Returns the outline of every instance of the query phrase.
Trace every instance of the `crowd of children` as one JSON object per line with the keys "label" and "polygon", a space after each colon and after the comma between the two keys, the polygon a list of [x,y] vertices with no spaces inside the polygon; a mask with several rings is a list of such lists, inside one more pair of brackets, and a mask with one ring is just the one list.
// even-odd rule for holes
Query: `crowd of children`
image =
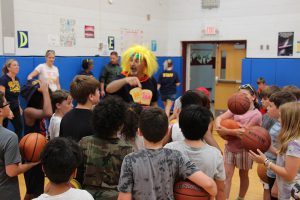
{"label": "crowd of children", "polygon": [[[20,199],[17,175],[24,173],[26,188],[25,199],[97,199],[101,200],[158,199],[174,199],[173,186],[176,181],[188,179],[206,190],[213,199],[222,200],[229,199],[232,179],[236,167],[239,171],[240,183],[236,199],[241,200],[245,198],[249,185],[248,171],[252,168],[253,161],[264,164],[267,168],[268,183],[264,183],[264,200],[275,199],[286,200],[298,197],[295,190],[300,182],[300,117],[299,88],[292,86],[281,88],[274,86],[266,86],[264,78],[259,78],[259,96],[251,84],[241,85],[238,92],[246,94],[251,103],[248,111],[242,115],[235,115],[229,109],[215,119],[210,109],[210,97],[205,91],[193,90],[186,91],[180,98],[173,116],[169,116],[170,112],[169,108],[165,111],[157,107],[158,89],[160,89],[166,106],[170,107],[175,100],[176,85],[180,83],[176,74],[172,70],[172,62],[168,61],[168,67],[160,77],[158,84],[152,76],[158,66],[154,54],[143,46],[134,46],[127,50],[122,57],[122,72],[117,74],[114,81],[109,75],[110,67],[114,67],[113,74],[119,69],[115,53],[111,54],[112,66],[107,66],[99,81],[95,79],[90,71],[94,63],[88,59],[83,61],[84,70],[74,78],[70,85],[70,92],[60,90],[58,69],[54,66],[55,51],[50,50],[46,52],[46,63],[38,66],[28,77],[26,84],[21,87],[17,76],[19,69],[17,60],[8,60],[3,69],[4,74],[0,80],[0,199]],[[31,163],[21,159],[18,144],[23,128],[19,123],[22,113],[24,120],[24,134],[36,132],[49,137],[49,141],[40,156],[40,162]],[[261,126],[268,130],[271,137],[271,146],[266,153],[247,151],[240,143],[246,129],[251,126]],[[228,140],[223,151],[213,137],[213,126],[221,136],[235,136]],[[239,123],[240,129],[227,129],[220,124],[223,119],[233,119]],[[12,121],[17,134],[3,127],[6,118]],[[70,179],[77,179],[83,190],[71,188]],[[22,110],[18,99],[19,93],[26,100],[27,106]],[[38,75],[43,77],[38,81],[31,78]],[[50,181],[45,188],[45,175]],[[172,91],[166,93],[164,89],[172,87]],[[9,81],[14,83],[14,88],[10,87]],[[48,128],[46,120],[51,119]],[[54,77],[48,76],[50,70]],[[136,92],[136,86],[142,89]],[[73,100],[76,105],[73,109]]]}

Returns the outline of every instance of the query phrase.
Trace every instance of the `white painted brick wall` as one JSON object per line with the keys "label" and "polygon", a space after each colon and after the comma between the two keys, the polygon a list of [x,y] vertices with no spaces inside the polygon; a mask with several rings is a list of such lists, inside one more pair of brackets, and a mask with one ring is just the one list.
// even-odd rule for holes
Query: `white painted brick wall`
{"label": "white painted brick wall", "polygon": [[[24,30],[29,32],[29,49],[16,49],[16,55],[44,55],[45,49],[55,49],[58,55],[66,56],[87,55],[95,55],[100,53],[98,47],[100,42],[107,43],[107,36],[115,36],[115,45],[118,52],[121,48],[121,28],[143,30],[143,43],[150,46],[151,40],[157,40],[158,47],[156,55],[163,56],[181,56],[181,41],[226,40],[247,40],[247,57],[255,57],[268,58],[277,57],[277,48],[278,32],[294,31],[294,57],[300,57],[300,53],[296,53],[296,43],[300,38],[300,0],[221,0],[220,8],[208,10],[201,10],[201,0],[114,0],[110,5],[107,0],[51,0],[14,0],[15,14],[15,30]],[[52,47],[48,45],[48,34],[60,35],[60,18],[68,18],[76,20],[77,45],[73,47]],[[95,39],[84,38],[84,25],[95,25]],[[215,36],[205,36],[200,32],[208,25],[216,27],[220,32]],[[3,54],[2,34],[0,29],[0,54]],[[151,20],[147,21],[147,14],[151,14]],[[266,45],[270,45],[270,50],[265,50]],[[260,50],[260,45],[264,45],[264,50]]]}

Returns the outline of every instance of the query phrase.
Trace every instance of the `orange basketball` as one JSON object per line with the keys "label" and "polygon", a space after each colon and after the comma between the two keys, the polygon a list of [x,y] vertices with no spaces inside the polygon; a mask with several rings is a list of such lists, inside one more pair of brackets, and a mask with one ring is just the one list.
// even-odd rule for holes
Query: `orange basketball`
{"label": "orange basketball", "polygon": [[268,183],[268,178],[266,172],[267,174],[267,169],[265,165],[263,164],[258,164],[257,169],[257,173],[259,177],[263,182]]}
{"label": "orange basketball", "polygon": [[[236,129],[240,128],[239,124],[235,121],[232,119],[223,119],[222,121],[221,119],[220,125],[226,128],[231,129]],[[228,136],[230,135],[222,136],[220,135],[223,139],[228,140],[236,139],[236,137],[234,136]]]}
{"label": "orange basketball", "polygon": [[269,134],[267,130],[259,126],[255,126],[247,128],[246,129],[241,140],[243,147],[248,150],[252,150],[252,151],[256,152],[257,149],[261,149],[259,150],[264,153],[265,152],[268,150],[271,144],[271,139]]}
{"label": "orange basketball", "polygon": [[41,134],[37,133],[28,133],[30,134],[26,134],[21,140],[19,144],[19,146],[21,153],[22,156],[26,161],[35,162],[39,161],[39,157],[47,141],[46,137]]}
{"label": "orange basketball", "polygon": [[228,107],[229,110],[234,114],[238,115],[242,115],[246,113],[249,110],[250,106],[250,100],[247,96],[246,94],[242,93],[235,93],[229,98],[227,103]]}
{"label": "orange basketball", "polygon": [[210,198],[210,197],[209,193],[202,188],[196,185],[192,182],[188,180],[184,181],[181,181],[177,182],[174,186],[174,196],[176,200],[209,200]]}

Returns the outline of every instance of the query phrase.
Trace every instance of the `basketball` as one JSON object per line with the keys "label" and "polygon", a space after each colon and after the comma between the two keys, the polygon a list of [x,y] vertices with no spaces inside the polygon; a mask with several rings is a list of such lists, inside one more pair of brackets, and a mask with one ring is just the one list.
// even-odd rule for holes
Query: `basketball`
{"label": "basketball", "polygon": [[242,115],[246,113],[249,110],[250,106],[250,101],[246,94],[242,93],[234,93],[228,100],[227,105],[229,110],[234,114],[238,115]]}
{"label": "basketball", "polygon": [[174,196],[176,200],[209,200],[210,198],[210,196],[208,192],[207,192],[202,188],[198,186],[192,182],[188,180],[186,181],[181,181],[177,182],[174,186]]}
{"label": "basketball", "polygon": [[[220,125],[228,129],[236,129],[240,128],[239,124],[235,121],[232,119],[223,119],[222,121],[221,119]],[[223,139],[228,140],[237,139],[235,138],[237,137],[228,135],[222,136],[220,135]]]}
{"label": "basketball", "polygon": [[259,126],[255,126],[247,128],[246,128],[242,138],[241,137],[241,142],[244,148],[248,150],[252,150],[252,151],[257,153],[256,149],[260,149],[260,151],[264,153],[265,152],[268,150],[271,144],[271,140],[270,135],[269,135],[267,130]]}
{"label": "basketball", "polygon": [[19,146],[21,153],[22,157],[27,161],[31,162],[35,162],[39,161],[39,157],[47,141],[46,137],[41,134],[37,133],[28,133],[30,134],[26,134],[21,140],[19,144]]}
{"label": "basketball", "polygon": [[268,178],[266,172],[267,174],[267,169],[265,165],[263,164],[258,164],[257,169],[257,173],[259,177],[263,182],[268,183]]}

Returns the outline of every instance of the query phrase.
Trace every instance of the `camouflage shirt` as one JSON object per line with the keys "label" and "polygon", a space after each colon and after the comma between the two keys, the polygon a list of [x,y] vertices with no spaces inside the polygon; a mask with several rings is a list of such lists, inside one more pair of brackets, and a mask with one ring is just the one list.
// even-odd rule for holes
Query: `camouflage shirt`
{"label": "camouflage shirt", "polygon": [[102,139],[92,136],[88,136],[81,139],[79,143],[83,150],[84,156],[84,171],[83,188],[87,190],[92,194],[95,199],[117,199],[118,191],[117,193],[117,188],[122,162],[125,156],[133,151],[133,147],[128,143],[122,140],[118,139],[107,139],[109,140]]}

